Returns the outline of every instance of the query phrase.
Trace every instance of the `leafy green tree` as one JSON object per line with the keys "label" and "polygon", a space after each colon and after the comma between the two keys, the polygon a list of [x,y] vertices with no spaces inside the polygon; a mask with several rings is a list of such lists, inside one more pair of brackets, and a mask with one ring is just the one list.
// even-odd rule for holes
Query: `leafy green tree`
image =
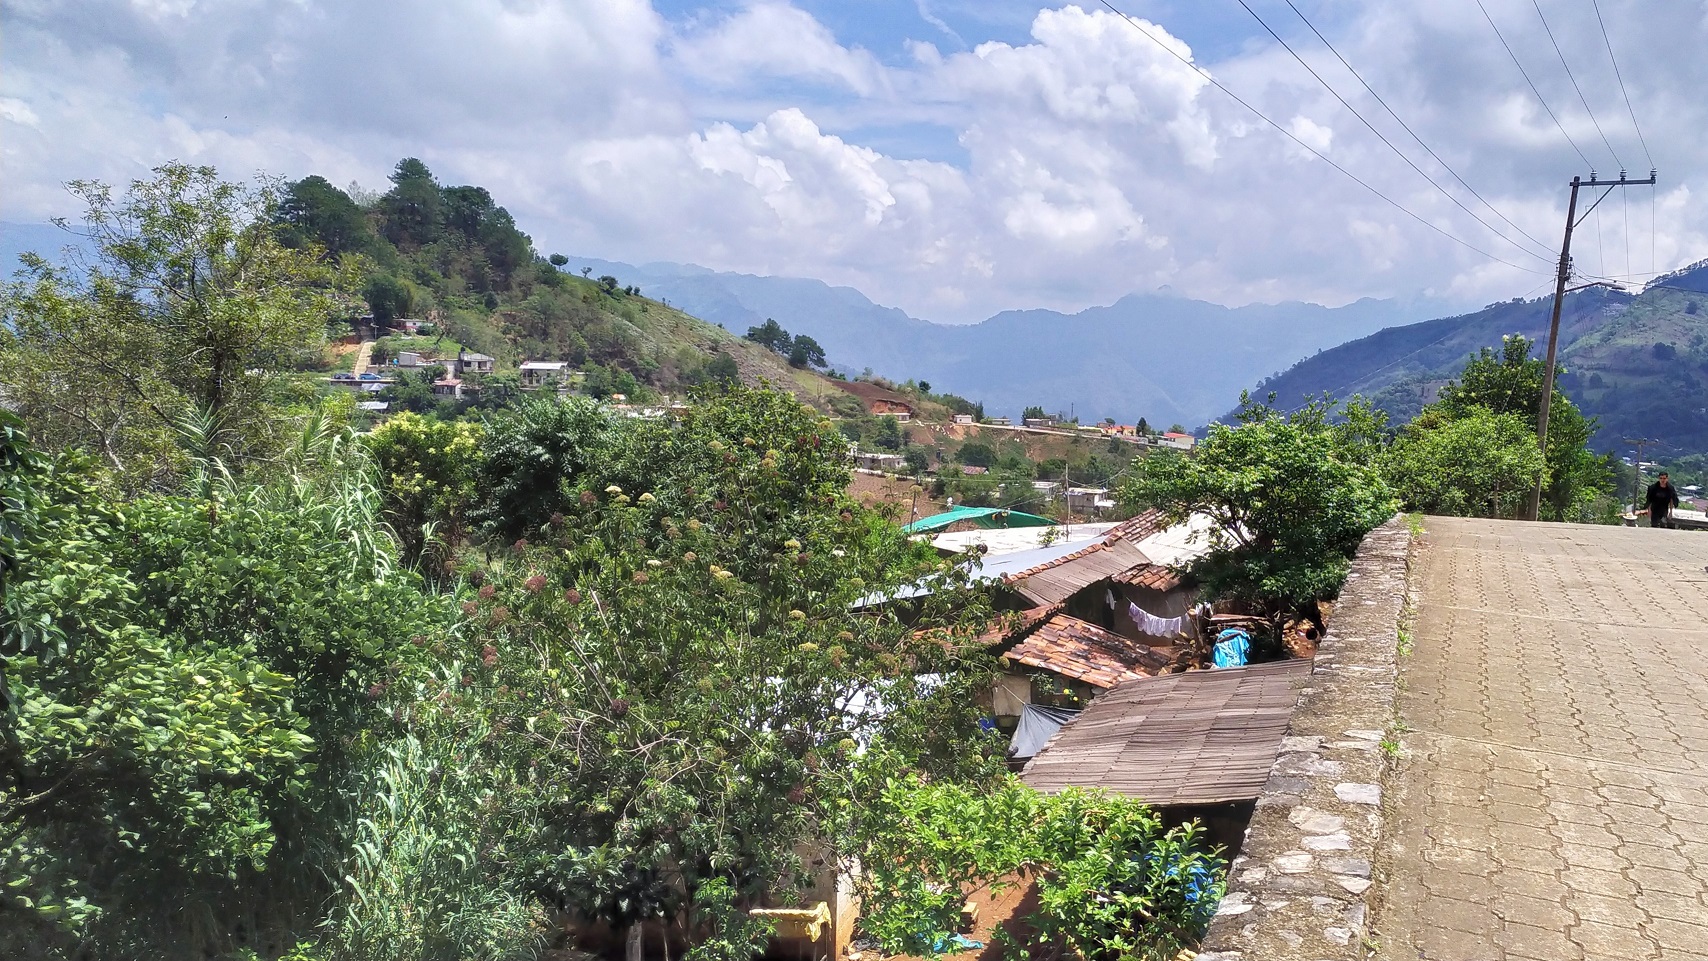
{"label": "leafy green tree", "polygon": [[767,318],[763,325],[750,327],[744,338],[779,353],[788,351],[792,345],[792,336],[773,319]]}
{"label": "leafy green tree", "polygon": [[375,237],[361,208],[344,192],[322,177],[314,175],[286,186],[275,217],[284,228],[280,233],[281,241],[293,248],[315,243],[332,255],[368,252],[373,248]]}
{"label": "leafy green tree", "polygon": [[469,532],[469,516],[483,464],[482,444],[484,431],[479,424],[463,421],[443,421],[404,411],[392,417],[364,437],[364,446],[372,459],[382,497],[383,516],[400,543],[403,560],[411,565],[423,559],[431,545],[440,545],[436,555],[444,558],[446,546],[456,544]]}
{"label": "leafy green tree", "polygon": [[335,439],[292,454],[293,474],[267,487],[245,487],[210,460],[192,496],[151,495],[117,503],[70,458],[33,477],[42,498],[7,578],[3,649],[15,709],[0,719],[0,914],[0,953],[6,956],[229,957],[242,944],[288,943],[310,932],[346,837],[345,786],[371,732],[387,723],[375,700],[393,680],[420,665],[425,651],[410,640],[441,629],[450,612],[396,566],[389,541],[377,532],[374,493],[358,472],[315,467],[344,447]]}
{"label": "leafy green tree", "polygon": [[567,265],[569,259],[561,253],[555,253],[550,256],[549,261],[552,266],[557,268],[561,268]]}
{"label": "leafy green tree", "polygon": [[619,282],[616,277],[609,275],[602,275],[598,280],[599,285],[608,294],[615,294],[619,288]]}
{"label": "leafy green tree", "polygon": [[1452,419],[1430,410],[1407,426],[1381,460],[1381,471],[1407,510],[1444,515],[1511,518],[1523,515],[1533,483],[1545,465],[1533,431],[1517,413],[1496,414],[1486,408],[1472,407]]}
{"label": "leafy green tree", "polygon": [[487,422],[487,434],[478,483],[483,495],[473,510],[473,518],[503,541],[532,536],[573,507],[571,489],[602,456],[611,439],[612,421],[603,408],[585,399],[534,396],[493,415]]}
{"label": "leafy green tree", "polygon": [[402,249],[418,248],[436,240],[443,223],[441,190],[427,166],[417,158],[406,158],[398,163],[389,178],[394,186],[379,201],[385,237]]}
{"label": "leafy green tree", "polygon": [[1364,451],[1349,443],[1329,420],[1330,402],[1312,403],[1289,416],[1243,397],[1238,426],[1215,424],[1191,456],[1160,453],[1134,462],[1132,476],[1121,489],[1121,500],[1131,508],[1157,508],[1176,524],[1201,513],[1214,522],[1208,553],[1188,567],[1210,597],[1244,601],[1270,621],[1275,638],[1288,615],[1339,592],[1352,556],[1364,535],[1393,513],[1394,500]]}
{"label": "leafy green tree", "polygon": [[392,274],[380,272],[370,275],[364,284],[362,294],[378,326],[383,329],[390,329],[396,319],[410,316],[414,302],[414,292],[408,282]]}
{"label": "leafy green tree", "polygon": [[1047,796],[1010,777],[989,785],[927,783],[913,776],[886,779],[870,804],[852,819],[860,857],[864,925],[888,952],[940,956],[951,934],[960,929],[964,899],[974,891],[999,892],[1022,875],[1037,879],[1038,905],[1027,917],[1025,941],[1009,945],[1027,957],[1123,958],[1167,961],[1199,940],[1224,890],[1224,863],[1205,848],[1196,822],[1169,828],[1158,814],[1132,798],[1074,789]]}
{"label": "leafy green tree", "polygon": [[904,455],[907,463],[909,472],[915,475],[920,475],[926,473],[930,470],[931,461],[929,449],[920,445],[908,445]]}
{"label": "leafy green tree", "polygon": [[[410,717],[431,716],[441,705],[485,718],[480,750],[528,778],[491,815],[539,821],[537,882],[556,904],[636,933],[648,918],[685,919],[701,941],[700,956],[746,959],[763,936],[741,909],[765,893],[788,895],[804,868],[796,847],[835,845],[834,821],[855,800],[852,767],[863,746],[942,778],[984,776],[999,762],[978,730],[977,694],[993,666],[976,636],[989,605],[967,590],[966,575],[849,500],[834,427],[786,395],[737,389],[725,395],[702,393],[681,425],[626,420],[603,456],[569,477],[575,496],[504,559],[470,607],[474,632],[441,683],[418,692]],[[857,599],[926,574],[941,578],[941,589],[908,618],[847,613]]]}
{"label": "leafy green tree", "polygon": [[[1432,409],[1440,416],[1451,418],[1467,416],[1473,408],[1482,407],[1496,414],[1516,413],[1535,433],[1545,372],[1543,360],[1529,356],[1533,343],[1518,335],[1505,337],[1499,354],[1487,347],[1471,358],[1459,379],[1442,388]],[[1544,518],[1554,520],[1577,519],[1582,509],[1613,489],[1609,458],[1595,456],[1586,446],[1597,426],[1594,420],[1585,416],[1556,385],[1551,402],[1543,504]]]}
{"label": "leafy green tree", "polygon": [[76,181],[69,188],[85,205],[82,228],[92,247],[88,262],[66,270],[27,254],[25,280],[6,285],[0,310],[0,389],[44,450],[89,449],[135,483],[157,483],[185,465],[176,447],[176,423],[190,410],[200,411],[214,423],[216,442],[233,470],[265,457],[286,439],[281,407],[292,402],[283,370],[319,361],[329,320],[350,316],[352,276],[329,267],[317,245],[289,248],[278,237],[276,190],[268,183],[251,186],[221,181],[212,168],[168,164],[118,198],[103,183]]}
{"label": "leafy green tree", "polygon": [[891,451],[899,451],[903,448],[905,441],[899,422],[893,415],[885,415],[875,419],[872,440],[873,445],[879,449]]}
{"label": "leafy green tree", "polygon": [[824,349],[812,338],[803,334],[794,337],[788,350],[788,363],[794,368],[821,368],[827,365]]}
{"label": "leafy green tree", "polygon": [[996,451],[990,445],[976,441],[968,441],[959,448],[956,454],[957,460],[964,465],[989,468],[995,465],[997,457]]}

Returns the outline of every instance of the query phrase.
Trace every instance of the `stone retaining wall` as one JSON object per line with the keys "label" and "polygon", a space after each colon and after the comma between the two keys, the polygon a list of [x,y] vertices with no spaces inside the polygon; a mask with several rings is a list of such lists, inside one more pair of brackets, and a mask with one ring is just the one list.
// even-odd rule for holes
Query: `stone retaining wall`
{"label": "stone retaining wall", "polygon": [[1199,961],[1350,961],[1367,957],[1366,935],[1373,857],[1382,833],[1382,784],[1387,765],[1383,744],[1394,715],[1398,627],[1405,599],[1410,534],[1406,519],[1397,517],[1365,537],[1331,617],[1308,685],[1302,691],[1293,719],[1230,874],[1227,893],[1197,955]]}

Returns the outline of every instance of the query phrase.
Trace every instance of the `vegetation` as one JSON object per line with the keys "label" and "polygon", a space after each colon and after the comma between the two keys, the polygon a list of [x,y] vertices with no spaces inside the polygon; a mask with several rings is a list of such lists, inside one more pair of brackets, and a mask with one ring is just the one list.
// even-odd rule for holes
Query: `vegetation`
{"label": "vegetation", "polygon": [[828,365],[824,351],[817,341],[806,335],[791,335],[773,319],[767,319],[763,325],[748,328],[745,339],[759,344],[788,359],[790,366],[798,368],[822,368]]}
{"label": "vegetation", "polygon": [[[1201,919],[1176,890],[1206,860],[1138,804],[1106,798],[1043,799],[1003,779],[1001,744],[981,728],[980,702],[996,668],[981,636],[993,614],[986,586],[849,498],[843,439],[834,424],[787,394],[708,379],[680,419],[617,418],[590,400],[528,394],[475,418],[400,413],[358,439],[348,398],[315,398],[290,377],[350,315],[334,310],[370,258],[411,298],[430,296],[455,341],[480,346],[479,330],[457,330],[457,305],[480,290],[500,300],[594,283],[545,281],[482,190],[438,187],[420,164],[406,161],[371,209],[320,183],[301,182],[277,199],[219,182],[212,171],[167,167],[118,202],[88,186],[93,222],[118,209],[129,219],[99,249],[130,273],[61,274],[36,261],[29,282],[6,289],[0,385],[19,413],[0,412],[0,955],[20,958],[523,959],[564,940],[563,927],[609,926],[639,955],[644,931],[663,930],[694,959],[748,959],[768,933],[746,909],[796,899],[812,875],[876,853],[937,851],[936,827],[883,813],[957,791],[1039,817],[1014,868],[1038,872],[1046,898],[1037,943],[1095,953],[1158,952],[1190,936]],[[102,406],[68,409],[65,381],[31,380],[30,361],[70,370],[64,341],[110,350]],[[877,919],[914,917],[924,882],[888,864],[866,903]],[[856,609],[859,599],[927,576],[938,588],[901,611]],[[258,290],[226,258],[271,265]],[[125,296],[122,283],[150,276],[161,285],[146,297]],[[106,433],[75,429],[81,414],[105,417]],[[612,278],[595,297],[638,299]],[[191,268],[221,282],[188,290]]]}
{"label": "vegetation", "polygon": [[1348,405],[1344,422],[1331,421],[1332,403],[1322,400],[1289,415],[1245,398],[1235,426],[1215,424],[1191,456],[1160,452],[1135,463],[1133,476],[1119,490],[1128,506],[1158,508],[1173,522],[1183,522],[1194,515],[1205,515],[1215,523],[1209,535],[1211,550],[1189,566],[1209,597],[1241,601],[1271,622],[1276,639],[1285,620],[1301,612],[1314,614],[1314,602],[1337,595],[1353,554],[1364,535],[1394,513],[1394,499],[1374,464],[1380,451],[1379,418],[1361,404]]}
{"label": "vegetation", "polygon": [[1019,937],[1000,932],[1012,957],[1171,959],[1198,939],[1221,897],[1223,864],[1203,849],[1195,824],[1168,829],[1154,812],[1130,798],[1076,790],[1045,796],[1008,777],[992,788],[930,783],[911,777],[887,782],[865,815],[863,896],[876,907],[865,923],[887,952],[935,954],[960,925],[965,892],[1037,883],[1039,909],[1027,919],[1028,932]]}
{"label": "vegetation", "polygon": [[1551,400],[1547,457],[1538,449],[1536,433],[1544,375],[1543,361],[1529,356],[1532,344],[1523,337],[1509,336],[1498,353],[1486,348],[1469,360],[1459,378],[1441,388],[1438,401],[1426,407],[1397,440],[1384,463],[1384,473],[1410,509],[1439,513],[1507,517],[1521,516],[1539,475],[1544,477],[1542,511],[1543,519],[1610,522],[1614,514],[1612,458],[1593,455],[1586,446],[1597,427],[1557,387]]}

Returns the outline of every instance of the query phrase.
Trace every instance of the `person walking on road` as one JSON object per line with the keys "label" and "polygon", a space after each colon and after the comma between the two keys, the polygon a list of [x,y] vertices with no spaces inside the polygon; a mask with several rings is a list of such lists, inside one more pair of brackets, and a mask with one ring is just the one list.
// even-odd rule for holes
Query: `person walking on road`
{"label": "person walking on road", "polygon": [[1651,528],[1672,528],[1671,514],[1679,506],[1679,498],[1676,490],[1670,483],[1668,474],[1663,471],[1658,475],[1658,479],[1648,487],[1646,495],[1646,512],[1649,516]]}

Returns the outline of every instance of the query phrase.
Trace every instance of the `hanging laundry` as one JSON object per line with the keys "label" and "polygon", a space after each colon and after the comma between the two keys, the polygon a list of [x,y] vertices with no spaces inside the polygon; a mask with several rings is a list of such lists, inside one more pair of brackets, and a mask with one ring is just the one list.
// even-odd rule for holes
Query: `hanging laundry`
{"label": "hanging laundry", "polygon": [[1247,665],[1250,643],[1250,637],[1246,631],[1236,628],[1229,628],[1220,632],[1212,651],[1212,663],[1215,668],[1238,667]]}
{"label": "hanging laundry", "polygon": [[1130,601],[1128,607],[1129,614],[1141,632],[1155,636],[1169,636],[1185,633],[1188,619],[1184,616],[1169,618],[1163,618],[1152,614]]}

